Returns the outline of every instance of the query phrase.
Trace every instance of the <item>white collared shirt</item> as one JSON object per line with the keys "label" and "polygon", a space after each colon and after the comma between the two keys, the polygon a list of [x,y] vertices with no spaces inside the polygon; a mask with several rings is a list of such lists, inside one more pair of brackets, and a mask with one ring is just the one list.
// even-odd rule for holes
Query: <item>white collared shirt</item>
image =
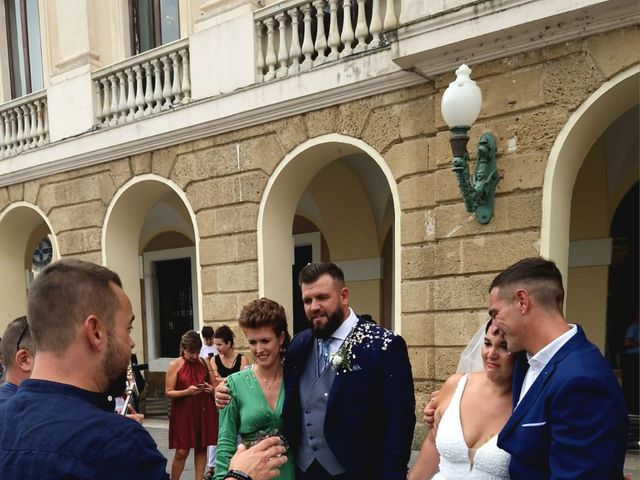
{"label": "white collared shirt", "polygon": [[533,356],[527,353],[529,368],[525,375],[518,403],[519,404],[532,385],[551,359],[577,332],[577,327],[573,324],[569,324],[570,329],[566,332],[548,344]]}
{"label": "white collared shirt", "polygon": [[336,330],[331,336],[329,345],[330,353],[335,353],[340,348],[342,344],[358,321],[358,318],[354,312],[350,307],[349,310],[349,315]]}

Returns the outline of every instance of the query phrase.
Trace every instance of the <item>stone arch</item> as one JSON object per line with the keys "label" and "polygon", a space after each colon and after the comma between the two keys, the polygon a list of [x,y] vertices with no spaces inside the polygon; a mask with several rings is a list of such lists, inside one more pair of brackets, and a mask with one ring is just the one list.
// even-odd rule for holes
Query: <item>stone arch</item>
{"label": "stone arch", "polygon": [[54,235],[52,226],[47,216],[38,206],[23,201],[19,201],[11,204],[0,213],[0,271],[2,272],[0,290],[0,302],[3,312],[0,322],[1,331],[13,318],[26,314],[26,297],[28,285],[30,281],[31,266],[30,261],[34,248],[43,236],[48,236],[53,246],[53,260],[59,259],[59,250],[56,236]]}
{"label": "stone arch", "polygon": [[[143,354],[150,364],[150,369],[164,370],[169,359],[162,359],[156,353],[157,347],[154,326],[150,321],[149,302],[149,292],[144,291],[150,273],[144,269],[146,247],[155,243],[153,239],[160,239],[160,244],[170,243],[172,238],[179,242],[172,250],[180,251],[175,255],[191,256],[192,284],[193,303],[193,329],[201,329],[202,314],[201,275],[199,256],[199,233],[195,215],[186,195],[173,181],[154,174],[145,174],[133,178],[123,185],[116,193],[109,204],[105,217],[102,232],[102,260],[104,265],[119,273],[125,290],[131,299],[134,314],[140,322],[136,321],[133,335],[136,343],[136,353]],[[191,250],[185,253],[184,238],[191,242]],[[161,258],[172,258],[170,254]],[[144,278],[139,274],[144,270]]]}
{"label": "stone arch", "polygon": [[570,117],[558,135],[551,150],[545,171],[542,201],[542,215],[540,252],[542,256],[553,259],[566,280],[569,263],[569,254],[571,203],[575,181],[584,159],[595,142],[613,121],[634,105],[639,103],[640,64],[622,72],[606,82],[589,97]]}
{"label": "stone arch", "polygon": [[[333,133],[313,138],[296,147],[282,160],[270,177],[260,203],[257,226],[259,295],[270,297],[284,305],[290,319],[292,310],[292,282],[291,269],[293,245],[292,226],[298,205],[314,178],[334,161],[356,157],[364,164],[357,168],[380,176],[387,188],[392,206],[392,231],[393,235],[391,313],[393,320],[391,324],[396,331],[400,332],[400,205],[397,185],[391,171],[381,155],[374,148],[362,141],[348,136]],[[380,225],[381,230],[390,229],[390,225]],[[384,237],[379,246],[381,251]],[[341,263],[340,259],[331,259]]]}

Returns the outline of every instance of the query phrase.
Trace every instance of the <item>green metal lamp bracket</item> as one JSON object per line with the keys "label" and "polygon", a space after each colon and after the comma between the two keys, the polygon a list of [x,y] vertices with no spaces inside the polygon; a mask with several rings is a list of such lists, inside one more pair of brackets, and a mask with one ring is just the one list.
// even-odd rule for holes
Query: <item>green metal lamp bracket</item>
{"label": "green metal lamp bracket", "polygon": [[496,163],[496,144],[495,137],[490,133],[483,133],[478,142],[476,168],[473,178],[470,177],[468,162],[469,158],[467,148],[469,127],[455,127],[451,129],[451,145],[454,156],[452,170],[456,175],[467,212],[475,212],[477,221],[482,224],[487,224],[492,218],[494,211],[494,200],[495,192],[499,179]]}

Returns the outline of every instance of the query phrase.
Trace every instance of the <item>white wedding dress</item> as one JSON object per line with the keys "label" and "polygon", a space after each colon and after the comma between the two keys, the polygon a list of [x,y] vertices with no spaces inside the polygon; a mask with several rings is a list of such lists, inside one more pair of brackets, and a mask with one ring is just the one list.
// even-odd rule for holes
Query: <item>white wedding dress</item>
{"label": "white wedding dress", "polygon": [[432,480],[509,480],[509,468],[510,454],[497,447],[497,435],[493,437],[474,452],[468,448],[464,438],[460,417],[460,402],[469,374],[465,374],[459,381],[452,399],[439,424],[436,439],[436,446],[440,456],[439,473],[434,476]]}

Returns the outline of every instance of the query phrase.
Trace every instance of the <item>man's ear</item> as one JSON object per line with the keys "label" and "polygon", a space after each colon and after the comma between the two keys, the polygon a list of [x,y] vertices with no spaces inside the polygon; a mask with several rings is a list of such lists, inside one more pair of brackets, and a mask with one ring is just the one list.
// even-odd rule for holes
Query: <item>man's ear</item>
{"label": "man's ear", "polygon": [[349,301],[349,291],[347,287],[342,287],[342,288],[340,291],[340,296],[341,302],[343,305],[347,305]]}
{"label": "man's ear", "polygon": [[89,315],[84,321],[82,325],[82,331],[86,337],[91,349],[100,350],[106,345],[107,337],[106,330],[104,324],[100,318],[94,315]]}
{"label": "man's ear", "polygon": [[34,359],[33,355],[26,349],[22,348],[16,352],[14,363],[20,369],[25,372],[31,372],[33,367]]}
{"label": "man's ear", "polygon": [[531,306],[531,298],[527,290],[523,289],[517,289],[515,293],[516,303],[517,301],[517,306],[521,315],[524,315],[528,313]]}

